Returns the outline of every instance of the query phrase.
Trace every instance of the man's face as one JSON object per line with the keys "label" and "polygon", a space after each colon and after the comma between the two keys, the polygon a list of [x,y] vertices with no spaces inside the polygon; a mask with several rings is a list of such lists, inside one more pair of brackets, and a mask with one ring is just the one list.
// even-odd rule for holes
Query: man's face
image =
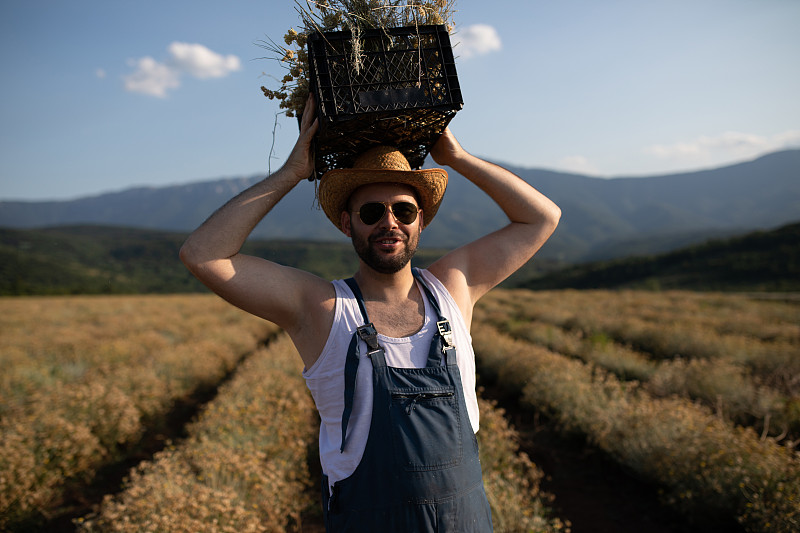
{"label": "man's face", "polygon": [[413,189],[405,185],[381,183],[364,186],[356,190],[351,197],[348,206],[348,212],[342,214],[342,226],[346,234],[351,237],[356,253],[365,264],[377,272],[385,274],[392,274],[404,269],[416,252],[422,227],[422,214],[421,209],[415,220],[409,224],[402,223],[387,208],[380,220],[371,225],[365,224],[357,213],[366,202],[382,202],[392,205],[398,202],[408,202],[418,206]]}

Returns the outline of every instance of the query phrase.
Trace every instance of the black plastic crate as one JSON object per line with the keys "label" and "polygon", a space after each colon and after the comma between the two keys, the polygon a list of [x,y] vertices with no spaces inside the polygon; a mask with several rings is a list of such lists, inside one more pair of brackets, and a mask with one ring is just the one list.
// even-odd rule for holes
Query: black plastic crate
{"label": "black plastic crate", "polygon": [[370,147],[381,144],[396,146],[405,154],[413,168],[420,168],[431,148],[455,114],[463,105],[449,34],[443,25],[422,26],[368,30],[361,33],[359,40],[361,46],[360,65],[354,65],[352,33],[343,31],[312,34],[308,40],[310,90],[316,95],[320,126],[315,142],[315,171],[317,178],[330,169],[351,167],[356,157]]}

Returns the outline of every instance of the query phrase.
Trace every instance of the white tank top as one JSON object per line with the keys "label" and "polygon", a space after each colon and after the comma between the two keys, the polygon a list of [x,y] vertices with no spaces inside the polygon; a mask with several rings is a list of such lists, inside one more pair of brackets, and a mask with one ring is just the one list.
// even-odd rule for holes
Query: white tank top
{"label": "white tank top", "polygon": [[[337,280],[333,282],[336,293],[335,314],[332,327],[321,355],[311,368],[304,370],[303,374],[321,417],[319,444],[322,470],[328,476],[331,487],[336,481],[349,477],[360,463],[366,444],[371,423],[372,405],[372,363],[366,355],[366,344],[359,340],[359,359],[353,408],[347,430],[347,447],[340,453],[342,412],[344,408],[344,368],[348,348],[356,328],[364,324],[355,296],[343,280]],[[475,362],[471,338],[459,309],[447,290],[438,279],[425,270],[421,270],[422,276],[436,298],[442,313],[450,322],[455,335],[457,362],[461,376],[469,420],[474,432],[478,431],[479,417],[475,386]],[[384,348],[387,366],[402,368],[418,368],[426,366],[428,353],[438,318],[420,287],[425,307],[425,320],[422,328],[411,337],[393,338],[378,334],[379,343]]]}

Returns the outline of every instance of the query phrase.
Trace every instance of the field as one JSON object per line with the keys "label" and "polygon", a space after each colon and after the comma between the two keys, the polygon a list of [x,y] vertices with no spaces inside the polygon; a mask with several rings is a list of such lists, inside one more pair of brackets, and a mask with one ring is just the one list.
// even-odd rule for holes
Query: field
{"label": "field", "polygon": [[[212,295],[141,296],[10,298],[0,300],[0,359],[3,367],[0,430],[0,530],[23,531],[59,530],[102,531],[319,531],[317,459],[315,448],[319,422],[301,376],[302,364],[290,342],[273,326],[236,310]],[[525,454],[517,453],[517,436],[494,404],[482,399],[481,449],[488,493],[499,531],[563,531],[565,526],[548,512],[549,496],[538,491],[542,474]],[[173,430],[169,424],[176,405],[195,403],[199,397],[209,399],[179,435],[134,468],[121,486],[104,486],[103,471],[142,455],[149,442]],[[109,492],[99,501],[82,501],[69,495],[96,493],[101,487]]]}
{"label": "field", "polygon": [[[315,449],[318,420],[300,374],[302,365],[289,340],[274,326],[238,311],[211,295],[163,296],[30,297],[0,299],[0,525],[2,531],[319,531],[318,468]],[[800,303],[787,300],[707,293],[495,290],[476,309],[473,332],[481,382],[498,398],[481,400],[481,451],[486,483],[497,531],[567,531],[570,524],[558,516],[558,495],[542,491],[543,471],[518,449],[520,438],[501,407],[514,408],[519,425],[541,419],[566,435],[579,437],[661,491],[663,504],[693,522],[718,519],[739,524],[743,531],[797,531],[800,518],[800,462],[796,449],[800,439]],[[108,479],[107,471],[135,464],[122,483]],[[189,423],[174,415],[183,411],[193,414]]]}
{"label": "field", "polygon": [[664,502],[686,515],[693,523],[712,524],[734,519],[746,531],[797,531],[800,524],[800,463],[796,449],[800,439],[800,305],[797,301],[763,300],[753,296],[683,292],[591,291],[495,291],[483,300],[477,311],[472,333],[483,381],[498,383],[506,396],[517,400],[530,414],[543,413],[564,433],[581,435],[633,474],[658,486]]}

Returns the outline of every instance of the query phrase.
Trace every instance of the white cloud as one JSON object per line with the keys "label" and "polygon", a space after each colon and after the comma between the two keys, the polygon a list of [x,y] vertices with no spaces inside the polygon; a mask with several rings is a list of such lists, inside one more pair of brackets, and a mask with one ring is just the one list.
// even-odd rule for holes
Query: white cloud
{"label": "white cloud", "polygon": [[684,164],[713,163],[720,160],[741,159],[753,157],[769,152],[787,148],[800,146],[800,130],[790,130],[770,136],[763,136],[738,132],[726,132],[716,136],[702,136],[692,141],[669,144],[656,144],[644,148],[644,153],[662,159]]}
{"label": "white cloud", "polygon": [[239,58],[234,55],[222,56],[202,45],[178,42],[172,42],[168,49],[172,59],[172,64],[178,69],[200,79],[225,77],[232,72],[240,70],[241,66]]}
{"label": "white cloud", "polygon": [[456,34],[454,39],[457,44],[455,51],[460,57],[465,59],[475,56],[482,55],[501,50],[502,46],[501,40],[495,28],[485,24],[475,24],[462,29]]}
{"label": "white cloud", "polygon": [[175,69],[165,64],[158,62],[151,57],[146,57],[136,60],[132,60],[128,63],[136,67],[136,71],[124,78],[124,85],[126,90],[163,98],[166,97],[167,89],[177,89],[180,85],[180,73]]}
{"label": "white cloud", "polygon": [[219,78],[241,69],[240,59],[234,55],[223,56],[199,44],[172,42],[168,48],[169,57],[164,62],[160,62],[149,56],[129,61],[130,65],[135,68],[134,72],[124,77],[124,85],[126,90],[163,98],[167,96],[167,90],[177,89],[180,85],[182,76],[188,75],[198,79]]}
{"label": "white cloud", "polygon": [[95,72],[96,77],[100,79],[104,79],[106,77],[106,73],[104,69],[100,68],[97,68]]}

